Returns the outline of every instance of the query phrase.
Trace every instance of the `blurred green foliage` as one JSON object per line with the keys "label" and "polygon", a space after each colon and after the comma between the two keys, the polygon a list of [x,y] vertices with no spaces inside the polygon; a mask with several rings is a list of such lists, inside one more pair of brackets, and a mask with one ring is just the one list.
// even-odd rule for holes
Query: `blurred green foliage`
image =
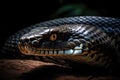
{"label": "blurred green foliage", "polygon": [[97,15],[95,16],[100,15],[98,14],[100,13],[95,10],[90,8],[86,5],[82,3],[75,3],[71,4],[66,4],[58,8],[50,17],[57,17],[62,16],[63,17],[76,16],[86,16],[87,15],[88,16]]}

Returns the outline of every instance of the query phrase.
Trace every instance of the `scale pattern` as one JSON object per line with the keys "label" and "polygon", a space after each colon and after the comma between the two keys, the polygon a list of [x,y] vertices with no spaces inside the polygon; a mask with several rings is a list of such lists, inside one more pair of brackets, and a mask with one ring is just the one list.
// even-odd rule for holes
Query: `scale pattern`
{"label": "scale pattern", "polygon": [[[16,33],[9,38],[6,42],[1,51],[2,51],[2,54],[0,54],[4,57],[8,57],[4,54],[7,53],[12,53],[12,57],[13,56],[16,57],[23,56],[23,55],[19,53],[18,44],[19,38],[33,29],[37,28],[38,27],[46,27],[46,26],[48,27],[57,26],[69,24],[69,25],[72,24],[82,24],[95,26],[98,29],[100,29],[111,38],[110,41],[116,52],[118,57],[120,56],[119,53],[120,55],[120,50],[119,52],[120,48],[120,19],[106,17],[90,16],[82,16],[80,17],[76,17],[62,18],[48,21],[36,24],[21,30]],[[104,34],[100,33],[100,37],[101,36]],[[94,36],[94,38],[99,38],[95,36]],[[10,56],[11,56],[11,54],[6,54]],[[41,57],[42,60],[45,57]],[[91,28],[87,29],[85,30],[91,30],[89,29]],[[51,59],[53,59],[53,58],[48,57]],[[95,33],[95,31],[92,32]],[[35,57],[33,56],[32,56],[33,58]],[[58,60],[54,59],[55,60],[57,61]],[[94,30],[93,28],[92,30]]]}

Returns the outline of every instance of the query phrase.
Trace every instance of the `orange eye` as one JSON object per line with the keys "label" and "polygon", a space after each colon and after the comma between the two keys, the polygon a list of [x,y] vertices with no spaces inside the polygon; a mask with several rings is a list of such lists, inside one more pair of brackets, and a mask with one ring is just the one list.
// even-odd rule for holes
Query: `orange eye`
{"label": "orange eye", "polygon": [[51,42],[52,41],[55,41],[57,38],[57,34],[52,34],[50,37]]}

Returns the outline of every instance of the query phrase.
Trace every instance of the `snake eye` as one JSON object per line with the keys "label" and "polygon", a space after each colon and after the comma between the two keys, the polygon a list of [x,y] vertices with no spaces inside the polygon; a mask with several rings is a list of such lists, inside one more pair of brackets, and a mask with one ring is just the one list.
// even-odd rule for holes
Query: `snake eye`
{"label": "snake eye", "polygon": [[51,34],[50,39],[51,41],[55,41],[57,38],[57,34]]}

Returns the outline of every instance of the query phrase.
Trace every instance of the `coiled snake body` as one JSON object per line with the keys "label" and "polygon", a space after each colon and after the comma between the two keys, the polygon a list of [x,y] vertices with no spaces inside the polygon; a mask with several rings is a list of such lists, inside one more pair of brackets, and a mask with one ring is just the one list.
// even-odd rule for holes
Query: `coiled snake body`
{"label": "coiled snake body", "polygon": [[57,19],[40,23],[26,28],[22,30],[21,30],[14,35],[9,38],[2,49],[2,53],[4,53],[0,55],[4,58],[11,58],[32,59],[45,61],[70,66],[74,66],[74,63],[80,64],[81,63],[99,67],[108,67],[119,61],[120,47],[120,19],[111,18],[105,17],[87,16],[83,16],[85,17],[73,17]]}

